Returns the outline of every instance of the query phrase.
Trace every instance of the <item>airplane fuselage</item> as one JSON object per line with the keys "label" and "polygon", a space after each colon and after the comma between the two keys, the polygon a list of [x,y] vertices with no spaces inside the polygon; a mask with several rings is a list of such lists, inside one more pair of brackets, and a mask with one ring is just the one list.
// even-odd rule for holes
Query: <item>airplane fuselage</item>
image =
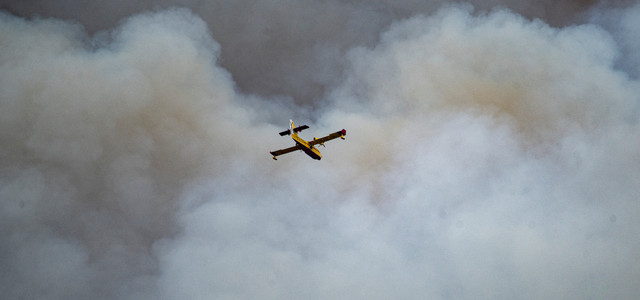
{"label": "airplane fuselage", "polygon": [[314,159],[319,160],[323,157],[322,156],[318,149],[310,145],[309,144],[308,142],[303,139],[299,137],[297,133],[293,133],[295,134],[291,134],[292,139],[294,140],[297,146],[309,156]]}

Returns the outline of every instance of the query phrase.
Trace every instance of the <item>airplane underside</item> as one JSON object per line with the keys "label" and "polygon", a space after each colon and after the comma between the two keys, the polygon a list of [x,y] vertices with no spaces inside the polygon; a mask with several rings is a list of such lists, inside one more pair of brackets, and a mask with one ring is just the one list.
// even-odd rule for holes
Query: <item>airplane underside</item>
{"label": "airplane underside", "polygon": [[319,151],[315,148],[310,149],[302,145],[298,144],[298,147],[303,151],[309,156],[314,159],[319,160],[320,160],[322,156],[321,155]]}

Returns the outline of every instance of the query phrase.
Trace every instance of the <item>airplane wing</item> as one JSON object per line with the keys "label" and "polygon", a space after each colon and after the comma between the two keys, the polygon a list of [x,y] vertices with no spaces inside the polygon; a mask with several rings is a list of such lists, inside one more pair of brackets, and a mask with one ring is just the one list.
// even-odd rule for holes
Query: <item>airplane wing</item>
{"label": "airplane wing", "polygon": [[287,148],[269,152],[271,155],[272,153],[274,160],[276,156],[278,156],[292,152],[297,150],[301,150],[296,146],[294,146]]}
{"label": "airplane wing", "polygon": [[344,135],[346,135],[346,131],[344,128],[343,130],[333,133],[321,138],[308,141],[309,145],[312,146],[317,144],[321,144],[327,141],[337,138],[343,138],[344,140]]}

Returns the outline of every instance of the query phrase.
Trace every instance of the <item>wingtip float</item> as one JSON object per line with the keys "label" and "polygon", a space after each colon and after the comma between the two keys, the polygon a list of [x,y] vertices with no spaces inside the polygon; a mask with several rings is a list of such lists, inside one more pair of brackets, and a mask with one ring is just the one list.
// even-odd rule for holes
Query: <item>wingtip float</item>
{"label": "wingtip float", "polygon": [[320,160],[322,156],[318,149],[313,146],[318,145],[324,146],[325,142],[338,138],[345,139],[346,131],[345,129],[335,132],[321,138],[314,138],[313,140],[307,141],[299,137],[298,133],[301,131],[310,128],[306,125],[296,127],[293,121],[291,119],[289,129],[279,133],[280,136],[290,135],[296,145],[291,147],[274,151],[269,151],[273,159],[277,161],[277,156],[300,150],[304,152],[313,159]]}

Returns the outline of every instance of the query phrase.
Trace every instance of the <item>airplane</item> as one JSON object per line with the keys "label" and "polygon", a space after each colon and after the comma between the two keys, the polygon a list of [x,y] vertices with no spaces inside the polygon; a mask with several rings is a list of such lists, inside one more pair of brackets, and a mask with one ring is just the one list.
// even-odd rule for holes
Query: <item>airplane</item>
{"label": "airplane", "polygon": [[280,136],[290,135],[297,145],[291,147],[274,151],[270,151],[270,154],[273,155],[273,159],[277,161],[277,156],[289,153],[298,150],[302,150],[313,159],[320,160],[322,156],[318,149],[313,146],[318,144],[324,147],[324,143],[330,140],[337,138],[345,139],[346,131],[345,129],[330,134],[321,138],[314,138],[313,140],[307,141],[299,137],[298,133],[303,130],[310,127],[306,125],[296,127],[293,121],[291,119],[289,129],[279,133]]}

